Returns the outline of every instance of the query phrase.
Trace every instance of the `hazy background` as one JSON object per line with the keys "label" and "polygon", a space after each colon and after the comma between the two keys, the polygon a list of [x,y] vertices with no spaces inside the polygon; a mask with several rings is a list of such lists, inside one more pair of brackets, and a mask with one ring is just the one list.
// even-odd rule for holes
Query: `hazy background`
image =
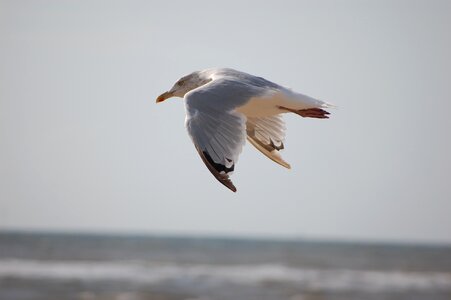
{"label": "hazy background", "polygon": [[[451,122],[449,116],[451,105],[451,1],[439,1],[221,1],[0,1],[0,229],[57,230],[294,237],[417,242],[451,242]],[[284,156],[293,169],[287,170],[272,162],[250,146],[245,147],[232,179],[238,188],[236,195],[220,185],[201,162],[184,128],[184,104],[177,98],[156,106],[155,98],[183,75],[195,70],[216,66],[234,68],[261,76],[309,95],[338,105],[330,120],[309,120],[286,115],[288,131]]]}

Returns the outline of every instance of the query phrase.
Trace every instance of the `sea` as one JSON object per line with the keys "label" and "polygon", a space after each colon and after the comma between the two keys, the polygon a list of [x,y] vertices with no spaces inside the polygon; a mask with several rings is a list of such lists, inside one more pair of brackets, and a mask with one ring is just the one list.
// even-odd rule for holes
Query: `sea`
{"label": "sea", "polygon": [[95,234],[80,234],[1,232],[0,237],[0,300],[67,300],[71,299],[90,300],[257,300],[371,300],[375,299],[398,300],[451,300],[451,246],[430,246],[391,244],[370,244],[343,242],[230,238]]}

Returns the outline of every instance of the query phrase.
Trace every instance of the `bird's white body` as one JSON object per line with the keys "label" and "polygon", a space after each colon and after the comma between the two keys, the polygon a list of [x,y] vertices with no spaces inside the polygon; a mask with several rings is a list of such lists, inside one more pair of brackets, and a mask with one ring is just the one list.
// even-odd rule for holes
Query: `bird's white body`
{"label": "bird's white body", "polygon": [[[320,100],[295,92],[288,88],[269,82],[271,84],[266,88],[265,92],[260,95],[249,98],[245,104],[236,108],[236,110],[248,117],[265,117],[280,114],[281,112],[278,106],[285,107],[298,110],[312,108],[325,108],[330,106],[330,105]],[[222,68],[220,69],[209,69],[198,72],[199,76],[204,78],[208,78],[212,80],[229,80],[233,82],[237,80],[242,80],[243,77],[257,78],[263,81],[267,81],[264,79],[231,69]],[[239,77],[235,76],[239,73]]]}
{"label": "bird's white body", "polygon": [[185,124],[194,144],[202,159],[212,173],[217,179],[231,190],[237,191],[228,176],[233,170],[246,139],[267,157],[289,169],[290,165],[281,158],[279,151],[284,148],[283,143],[285,136],[285,126],[281,117],[282,113],[292,112],[304,117],[321,118],[327,118],[328,113],[322,109],[329,107],[327,103],[296,92],[262,78],[231,69],[209,69],[201,71],[194,72],[182,78],[167,92],[161,95],[156,102],[160,102],[172,96],[184,97],[186,112]]}
{"label": "bird's white body", "polygon": [[281,113],[279,106],[298,110],[319,107],[325,107],[324,103],[320,103],[316,100],[307,96],[293,92],[286,89],[282,91],[270,92],[266,95],[251,98],[245,105],[241,106],[236,109],[238,112],[242,113],[248,117],[263,117],[276,115]]}

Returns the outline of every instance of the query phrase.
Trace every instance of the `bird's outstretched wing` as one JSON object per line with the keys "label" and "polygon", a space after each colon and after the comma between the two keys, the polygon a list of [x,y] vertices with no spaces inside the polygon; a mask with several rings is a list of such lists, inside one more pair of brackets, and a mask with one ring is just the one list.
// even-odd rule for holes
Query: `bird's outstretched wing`
{"label": "bird's outstretched wing", "polygon": [[266,156],[275,162],[289,169],[290,165],[281,158],[279,151],[285,148],[283,142],[285,138],[285,125],[281,115],[274,115],[274,116],[262,117],[248,117],[246,127],[248,141]]}
{"label": "bird's outstretched wing", "polygon": [[[202,159],[215,178],[235,193],[236,189],[229,177],[234,168],[246,139],[246,117],[242,114],[234,110],[251,98],[254,94],[250,92],[248,87],[242,86],[238,83],[225,80],[217,80],[191,91],[185,96],[186,111],[187,115],[185,124],[189,134],[196,148]],[[229,87],[234,84],[233,88]]]}

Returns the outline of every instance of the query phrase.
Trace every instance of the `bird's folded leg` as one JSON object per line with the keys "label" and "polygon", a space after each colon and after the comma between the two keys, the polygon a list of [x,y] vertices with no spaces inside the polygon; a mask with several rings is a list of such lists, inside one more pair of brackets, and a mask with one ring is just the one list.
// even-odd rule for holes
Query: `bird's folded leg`
{"label": "bird's folded leg", "polygon": [[278,106],[279,109],[285,110],[294,113],[303,117],[315,118],[326,119],[324,118],[329,118],[328,116],[330,113],[320,108],[316,108],[300,109],[301,110],[293,109],[281,106]]}

